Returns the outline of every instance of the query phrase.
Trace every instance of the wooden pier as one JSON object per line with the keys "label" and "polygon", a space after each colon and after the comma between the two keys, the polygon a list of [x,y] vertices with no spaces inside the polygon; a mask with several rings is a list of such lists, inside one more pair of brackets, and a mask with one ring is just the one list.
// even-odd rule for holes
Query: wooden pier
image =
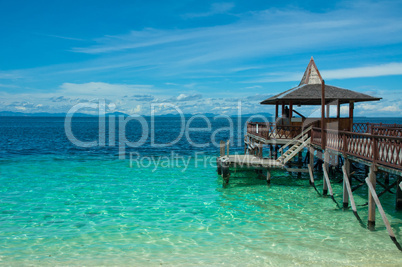
{"label": "wooden pier", "polygon": [[[276,169],[292,172],[309,172],[309,183],[315,187],[314,169],[322,169],[323,177],[323,182],[322,194],[331,196],[334,200],[332,188],[330,167],[337,167],[343,177],[343,208],[347,210],[350,201],[352,210],[359,222],[363,224],[358,214],[354,200],[353,191],[366,184],[368,190],[368,212],[367,229],[375,230],[375,215],[377,207],[386,226],[389,236],[398,248],[402,251],[401,247],[397,241],[384,212],[379,197],[393,189],[396,195],[395,206],[397,210],[402,210],[402,125],[394,124],[370,123],[353,123],[353,117],[354,103],[365,101],[377,101],[381,99],[348,90],[326,85],[322,78],[312,58],[299,86],[263,101],[262,104],[271,104],[276,106],[275,122],[271,123],[251,122],[247,124],[247,133],[244,140],[244,155],[230,155],[229,142],[221,142],[220,155],[217,159],[218,173],[223,176],[224,186],[228,185],[231,171],[241,168],[253,169],[258,173],[266,172],[267,183],[271,183],[272,178],[269,170]],[[298,112],[294,110],[294,105],[321,105],[322,118],[307,118]],[[352,171],[351,165],[361,165],[366,167],[366,180],[359,179]],[[349,104],[349,115],[346,119],[340,117],[340,104]],[[330,118],[329,105],[337,105],[337,116]],[[390,174],[396,176],[395,182],[389,184]],[[303,165],[302,158],[302,151],[306,154],[307,162]],[[282,116],[279,118],[279,106],[282,106]],[[299,160],[296,164],[291,161],[295,158]],[[353,180],[358,182],[353,189],[351,185],[356,184]],[[296,113],[300,117],[293,117]]]}

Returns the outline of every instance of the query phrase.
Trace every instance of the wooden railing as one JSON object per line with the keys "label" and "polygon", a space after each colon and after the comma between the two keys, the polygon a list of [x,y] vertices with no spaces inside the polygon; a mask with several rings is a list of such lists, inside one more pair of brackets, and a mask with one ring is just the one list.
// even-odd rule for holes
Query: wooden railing
{"label": "wooden railing", "polygon": [[353,123],[352,132],[359,133],[369,133],[369,131],[370,123]]}
{"label": "wooden railing", "polygon": [[371,134],[383,136],[389,136],[398,137],[402,137],[402,128],[395,127],[377,126],[371,128]]}
{"label": "wooden railing", "polygon": [[[361,133],[330,130],[324,130],[325,141],[325,145],[327,149],[338,151],[346,155],[350,155],[382,165],[402,170],[402,137],[393,136],[394,132],[388,131],[385,133],[392,133],[389,135],[375,135],[367,133]],[[311,142],[317,146],[321,146],[322,132],[321,128],[313,128],[311,134]],[[400,131],[395,131],[399,134],[400,134]]]}
{"label": "wooden railing", "polygon": [[353,126],[352,132],[359,133],[368,133],[376,135],[395,136],[402,136],[402,125],[400,124],[394,124],[372,123],[354,123]]}
{"label": "wooden railing", "polygon": [[247,133],[253,134],[253,135],[261,137],[268,140],[271,139],[292,139],[303,131],[301,126],[282,125],[278,125],[274,123],[265,123],[257,122],[259,123],[253,122],[251,122],[247,124]]}
{"label": "wooden railing", "polygon": [[[382,165],[402,170],[402,125],[393,124],[354,123],[353,128],[354,132],[333,130],[329,129],[324,130],[324,141],[323,139],[322,129],[314,126],[310,132],[311,138],[311,143],[320,147],[324,146],[329,149],[337,151],[343,154],[352,156]],[[267,140],[272,139],[292,139],[302,132],[302,126],[293,126],[277,125],[274,123],[258,123],[250,122],[247,126],[247,133],[249,133]]]}

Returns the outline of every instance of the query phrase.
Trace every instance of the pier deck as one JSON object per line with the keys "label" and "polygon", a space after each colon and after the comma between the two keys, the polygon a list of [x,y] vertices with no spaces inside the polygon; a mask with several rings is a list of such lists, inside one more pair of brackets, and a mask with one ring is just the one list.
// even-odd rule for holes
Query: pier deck
{"label": "pier deck", "polygon": [[[228,186],[231,168],[235,170],[240,167],[254,168],[260,176],[265,168],[267,174],[266,178],[268,185],[271,180],[270,169],[275,168],[284,169],[291,172],[298,172],[301,179],[301,172],[308,170],[310,183],[319,194],[314,184],[314,170],[318,169],[322,178],[322,195],[329,194],[336,204],[340,207],[335,200],[331,184],[331,177],[337,168],[343,176],[343,193],[342,198],[344,211],[348,209],[350,201],[354,213],[360,224],[364,226],[357,212],[353,197],[353,191],[365,185],[368,187],[368,222],[367,227],[371,230],[375,229],[375,215],[377,206],[390,237],[401,252],[402,248],[398,243],[382,208],[379,197],[385,193],[390,192],[396,195],[396,210],[402,210],[402,185],[402,163],[402,125],[375,123],[354,123],[354,105],[359,102],[378,101],[382,98],[375,97],[334,86],[326,85],[312,57],[299,85],[269,98],[260,103],[266,105],[275,105],[275,122],[248,122],[244,144],[244,155],[229,155],[229,142],[221,142],[220,156],[217,160],[218,173],[223,177],[223,186]],[[306,117],[294,109],[295,107],[310,106],[321,105],[321,118]],[[351,164],[354,162],[363,164],[365,179],[356,176],[354,169],[360,168],[361,164]],[[341,119],[341,105],[349,105],[349,115]],[[263,152],[263,146],[269,147],[269,157],[265,158]],[[336,107],[336,114],[330,115],[331,105]],[[307,149],[306,157],[303,162],[303,149]],[[381,186],[384,190],[377,195],[376,186],[378,191]],[[281,106],[283,115],[279,116],[279,106]],[[352,188],[353,180],[360,182]],[[396,187],[396,192],[390,191]],[[291,168],[296,165],[298,169]]]}
{"label": "pier deck", "polygon": [[274,159],[266,158],[261,158],[254,155],[236,155],[238,154],[234,155],[224,156],[219,158],[221,162],[225,162],[226,163],[231,167],[245,168],[254,167],[267,168],[265,169],[271,168],[284,169],[284,164]]}

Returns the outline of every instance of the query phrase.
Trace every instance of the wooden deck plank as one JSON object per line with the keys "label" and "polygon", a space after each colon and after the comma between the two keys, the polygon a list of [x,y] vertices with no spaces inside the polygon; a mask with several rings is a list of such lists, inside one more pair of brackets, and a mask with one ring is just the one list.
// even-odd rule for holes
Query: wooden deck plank
{"label": "wooden deck plank", "polygon": [[277,161],[273,159],[264,158],[260,158],[253,155],[229,155],[229,158],[228,156],[220,157],[220,161],[228,162],[230,166],[241,167],[253,167],[258,166],[256,167],[271,168],[278,168],[283,169],[284,165]]}

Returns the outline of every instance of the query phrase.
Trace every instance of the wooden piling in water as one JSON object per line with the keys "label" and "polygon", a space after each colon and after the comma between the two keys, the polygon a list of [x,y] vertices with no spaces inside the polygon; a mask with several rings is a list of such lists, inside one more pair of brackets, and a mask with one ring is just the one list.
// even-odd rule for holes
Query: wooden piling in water
{"label": "wooden piling in water", "polygon": [[221,173],[223,180],[224,186],[228,185],[229,181],[230,174],[229,165],[228,161],[223,161],[221,162],[222,166],[222,173]]}
{"label": "wooden piling in water", "polygon": [[[323,162],[322,167],[324,174],[327,173],[328,173],[329,163],[328,165],[329,155],[328,151],[325,151],[324,154],[324,164]],[[323,195],[327,195],[328,193],[328,187],[325,175],[323,175]]]}
{"label": "wooden piling in water", "polygon": [[272,152],[273,148],[272,144],[269,144],[269,158],[272,158],[273,156],[273,150]]}
{"label": "wooden piling in water", "polygon": [[397,184],[400,186],[397,186],[396,193],[396,210],[401,210],[402,208],[402,177],[400,176],[398,176]]}
{"label": "wooden piling in water", "polygon": [[309,164],[311,168],[314,168],[314,153],[315,151],[313,147],[311,145],[309,148]]}
{"label": "wooden piling in water", "polygon": [[[375,201],[373,197],[373,189],[372,191],[369,187],[368,198],[368,229],[370,230],[374,230],[375,228]],[[368,173],[368,179],[372,188],[373,188],[375,192],[376,182],[376,174],[377,170],[374,164],[370,167],[369,175]]]}
{"label": "wooden piling in water", "polygon": [[267,170],[267,173],[266,178],[267,184],[270,184],[271,180],[271,174],[269,170]]}
{"label": "wooden piling in water", "polygon": [[223,157],[225,154],[225,143],[222,139],[220,142],[220,157]]}
{"label": "wooden piling in water", "polygon": [[[348,190],[347,185],[348,183],[350,188],[350,162],[348,158],[346,157],[344,161],[344,164],[342,168],[344,170],[343,173],[343,207],[344,209],[348,208],[348,205],[349,195],[351,192],[351,190]],[[352,196],[351,196],[352,198],[354,197]]]}
{"label": "wooden piling in water", "polygon": [[310,183],[311,185],[314,184],[314,180],[313,169],[312,169],[313,167],[309,164],[308,163],[308,167],[310,178]]}
{"label": "wooden piling in water", "polygon": [[222,173],[222,167],[221,162],[219,158],[216,159],[217,167],[217,171],[218,175],[221,175]]}
{"label": "wooden piling in water", "polygon": [[347,167],[345,165],[342,167],[344,178],[344,184],[348,193],[348,198],[349,198],[351,203],[352,209],[355,215],[356,216],[360,219],[357,214],[357,210],[354,199],[350,183],[349,182],[349,176],[347,171]]}
{"label": "wooden piling in water", "polygon": [[[323,167],[323,175],[327,185],[330,195],[332,199],[337,205],[339,208],[339,206],[335,199],[333,195],[333,192],[329,177],[328,173],[328,169],[324,166]],[[323,166],[325,164],[324,162]]]}
{"label": "wooden piling in water", "polygon": [[[298,155],[298,168],[300,168],[301,170],[302,166],[302,152],[299,152]],[[299,180],[302,176],[302,173],[300,172],[297,173]]]}
{"label": "wooden piling in water", "polygon": [[397,247],[398,249],[402,251],[402,249],[400,245],[397,241],[389,222],[383,209],[379,199],[376,193],[375,188],[375,184],[373,184],[370,178],[372,178],[373,177],[369,177],[365,179],[365,180],[368,186],[370,194],[373,199],[374,205],[377,205],[377,207],[379,211],[387,230],[389,235],[391,239]]}

